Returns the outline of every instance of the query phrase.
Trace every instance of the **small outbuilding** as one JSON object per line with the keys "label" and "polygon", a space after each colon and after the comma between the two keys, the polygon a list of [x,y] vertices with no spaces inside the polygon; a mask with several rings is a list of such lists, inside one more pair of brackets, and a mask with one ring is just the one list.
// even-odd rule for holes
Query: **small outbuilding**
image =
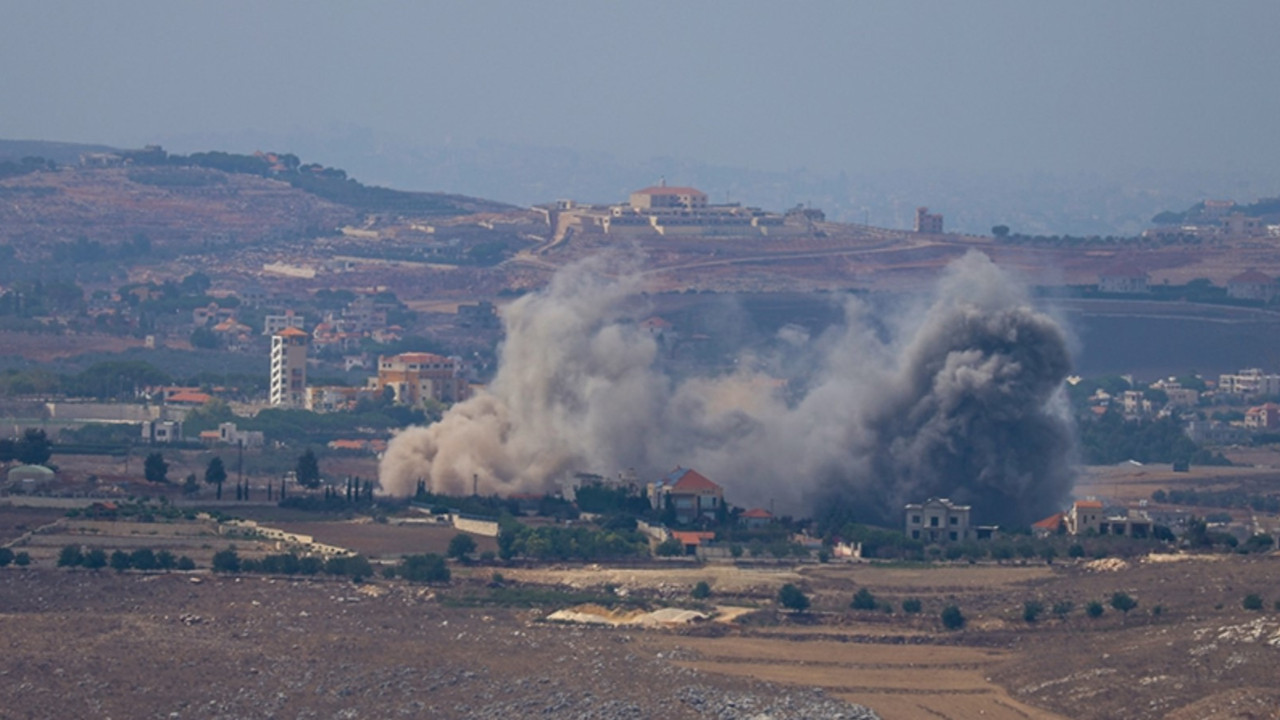
{"label": "small outbuilding", "polygon": [[40,465],[20,465],[9,470],[7,474],[7,482],[11,491],[29,493],[37,492],[46,488],[52,484],[56,477],[55,471]]}

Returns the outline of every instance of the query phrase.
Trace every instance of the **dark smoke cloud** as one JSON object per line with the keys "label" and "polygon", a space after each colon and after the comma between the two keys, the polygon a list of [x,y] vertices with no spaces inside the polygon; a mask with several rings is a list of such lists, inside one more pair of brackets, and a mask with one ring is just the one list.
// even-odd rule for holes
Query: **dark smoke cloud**
{"label": "dark smoke cloud", "polygon": [[421,477],[437,492],[470,492],[473,475],[484,492],[542,491],[577,472],[612,473],[630,466],[647,479],[677,464],[694,467],[726,487],[730,501],[743,506],[773,504],[778,511],[805,515],[836,507],[861,520],[898,525],[904,503],[941,495],[973,504],[977,520],[1022,525],[1053,512],[1070,495],[1074,438],[1060,387],[1070,368],[1066,335],[1051,317],[1033,308],[1023,288],[980,253],[971,253],[949,267],[928,304],[918,311],[902,313],[885,327],[869,321],[867,307],[852,299],[845,308],[845,323],[814,339],[790,330],[784,342],[809,354],[801,398],[786,398],[774,378],[748,368],[728,376],[672,380],[656,368],[657,343],[628,320],[627,304],[637,289],[633,281],[607,279],[598,260],[560,272],[547,289],[511,304],[503,314],[507,332],[496,377],[487,392],[453,407],[439,424],[406,430],[393,440],[379,470],[384,493],[409,495]]}

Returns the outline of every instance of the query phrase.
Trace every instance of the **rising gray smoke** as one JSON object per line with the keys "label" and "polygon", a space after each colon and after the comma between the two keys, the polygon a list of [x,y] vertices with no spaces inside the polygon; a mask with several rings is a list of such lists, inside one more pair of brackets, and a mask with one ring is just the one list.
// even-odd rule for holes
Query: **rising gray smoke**
{"label": "rising gray smoke", "polygon": [[973,504],[977,520],[1020,525],[1052,512],[1071,492],[1073,435],[1060,388],[1070,366],[1066,338],[1058,324],[1031,306],[1023,288],[979,253],[971,253],[949,267],[926,308],[890,321],[888,336],[867,319],[867,308],[855,300],[845,307],[845,323],[814,339],[790,329],[785,343],[805,348],[811,359],[802,397],[785,399],[777,379],[749,369],[727,376],[674,381],[656,369],[657,342],[628,319],[628,303],[637,288],[632,280],[608,280],[596,260],[560,272],[547,289],[515,301],[503,312],[507,332],[497,375],[485,393],[454,406],[438,424],[405,430],[393,440],[379,470],[382,490],[393,495],[410,495],[421,478],[436,492],[468,493],[475,477],[482,492],[546,491],[577,471],[610,473],[630,466],[649,479],[677,464],[693,467],[724,486],[730,501],[743,506],[772,504],[779,511],[806,515],[835,508],[863,521],[898,524],[904,503],[942,495]]}

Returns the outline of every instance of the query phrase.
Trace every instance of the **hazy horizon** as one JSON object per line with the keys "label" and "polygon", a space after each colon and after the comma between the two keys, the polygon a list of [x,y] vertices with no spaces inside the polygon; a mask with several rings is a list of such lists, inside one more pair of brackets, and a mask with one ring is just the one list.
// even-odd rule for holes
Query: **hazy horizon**
{"label": "hazy horizon", "polygon": [[[341,167],[370,182],[479,194],[518,203],[569,196],[602,201],[660,174],[682,182],[702,182],[715,199],[826,204],[838,217],[898,222],[903,208],[929,203],[972,230],[1033,205],[1049,213],[1053,195],[1102,188],[1109,194],[1153,195],[1098,225],[1128,229],[1152,207],[1176,206],[1200,193],[1239,193],[1244,200],[1280,193],[1280,147],[1273,142],[1280,99],[1271,87],[1280,4],[1262,1],[1035,4],[991,0],[961,5],[943,2],[692,5],[659,2],[633,6],[584,2],[452,4],[393,4],[201,2],[21,3],[8,7],[0,58],[13,71],[0,76],[0,137],[138,146],[158,142],[175,151],[280,149]],[[1081,218],[1026,217],[1028,229],[1089,222]],[[1046,186],[1040,198],[1016,197],[1038,178]],[[892,193],[875,186],[881,176],[902,188]]]}

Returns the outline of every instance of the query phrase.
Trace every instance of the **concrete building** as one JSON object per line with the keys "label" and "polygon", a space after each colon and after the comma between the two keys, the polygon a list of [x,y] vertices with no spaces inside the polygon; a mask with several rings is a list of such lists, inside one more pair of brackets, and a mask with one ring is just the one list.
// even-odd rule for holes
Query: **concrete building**
{"label": "concrete building", "polygon": [[1090,499],[1075,501],[1066,517],[1066,530],[1073,535],[1114,535],[1138,538],[1146,538],[1152,535],[1154,523],[1145,513],[1114,508],[1107,510],[1101,501]]}
{"label": "concrete building", "polygon": [[927,207],[918,207],[916,213],[914,227],[915,233],[928,234],[943,234],[943,216],[940,214],[930,214]]}
{"label": "concrete building", "polygon": [[1128,294],[1145,294],[1149,292],[1149,275],[1131,263],[1120,263],[1099,274],[1098,291],[1105,293]]}
{"label": "concrete building", "polygon": [[284,314],[272,315],[267,315],[264,317],[263,330],[263,335],[273,336],[278,334],[283,330],[287,328],[295,328],[301,330],[304,328],[304,316],[300,315],[295,315],[292,310],[287,310]]}
{"label": "concrete building", "polygon": [[1243,428],[1216,420],[1190,420],[1185,429],[1185,434],[1195,443],[1201,445],[1231,445],[1243,442],[1247,439],[1247,433]]}
{"label": "concrete building", "polygon": [[954,504],[948,498],[930,498],[923,503],[914,503],[905,505],[905,521],[906,533],[909,538],[929,543],[951,542],[964,540],[972,538],[970,522],[971,506]]}
{"label": "concrete building", "polygon": [[368,387],[332,386],[308,386],[306,390],[306,409],[316,412],[331,412],[353,410],[361,400],[376,400],[378,396],[378,390]]}
{"label": "concrete building", "polygon": [[1103,504],[1097,500],[1080,500],[1073,504],[1066,518],[1068,532],[1074,535],[1086,534],[1091,530],[1096,534],[1103,517]]}
{"label": "concrete building", "polygon": [[380,356],[377,376],[369,379],[368,388],[381,392],[390,387],[395,392],[395,402],[418,407],[428,399],[449,403],[465,400],[469,393],[469,385],[463,374],[460,358],[446,357],[430,353],[403,353],[391,356]]}
{"label": "concrete building", "polygon": [[265,445],[265,436],[262,431],[250,431],[238,429],[237,424],[232,422],[219,423],[216,435],[213,440],[218,443],[249,448],[259,448]]}
{"label": "concrete building", "polygon": [[171,420],[149,420],[141,424],[141,435],[144,441],[150,444],[165,444],[183,441],[182,422]]}
{"label": "concrete building", "polygon": [[679,209],[692,210],[708,207],[708,197],[706,193],[691,187],[667,187],[664,181],[657,186],[648,187],[631,193],[629,201],[632,208],[638,210],[663,209]]}
{"label": "concrete building", "polygon": [[1219,376],[1218,389],[1221,393],[1244,397],[1267,396],[1280,395],[1280,375],[1264,373],[1260,368],[1241,369],[1236,374],[1223,374]]}
{"label": "concrete building", "polygon": [[287,327],[272,335],[271,362],[270,405],[279,407],[300,408],[305,407],[306,369],[306,361],[308,334],[295,327]]}
{"label": "concrete building", "polygon": [[627,203],[604,206],[579,206],[568,201],[536,208],[546,214],[558,242],[577,233],[596,233],[628,235],[658,235],[676,237],[737,237],[767,235],[802,235],[815,233],[815,218],[826,218],[819,210],[810,208],[784,215],[734,203],[710,204],[707,194],[695,188],[668,186],[664,183],[632,192]]}

